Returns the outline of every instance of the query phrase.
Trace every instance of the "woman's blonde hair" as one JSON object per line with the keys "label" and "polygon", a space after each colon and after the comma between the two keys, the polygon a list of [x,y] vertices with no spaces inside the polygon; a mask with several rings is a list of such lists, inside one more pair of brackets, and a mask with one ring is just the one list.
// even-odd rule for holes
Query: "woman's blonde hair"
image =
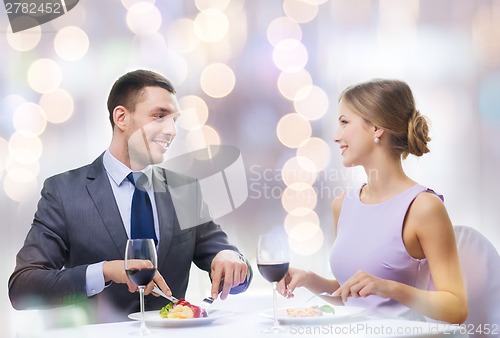
{"label": "woman's blonde hair", "polygon": [[429,129],[426,118],[422,116],[415,106],[415,101],[411,89],[405,82],[397,80],[375,79],[370,81],[356,84],[345,89],[340,95],[339,99],[350,105],[358,114],[368,122],[376,126],[385,130],[390,136],[390,143],[393,150],[404,159],[410,154],[417,156],[421,156],[430,151],[426,144],[431,140],[428,135]]}

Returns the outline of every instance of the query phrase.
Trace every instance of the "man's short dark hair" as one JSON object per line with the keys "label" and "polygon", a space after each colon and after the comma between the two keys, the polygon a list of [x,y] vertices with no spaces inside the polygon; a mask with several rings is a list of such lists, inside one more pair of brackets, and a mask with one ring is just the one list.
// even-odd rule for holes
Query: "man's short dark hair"
{"label": "man's short dark hair", "polygon": [[120,105],[133,112],[137,103],[137,100],[140,95],[143,88],[150,86],[163,88],[175,95],[175,90],[171,82],[161,75],[152,71],[144,70],[137,70],[125,74],[118,79],[114,84],[109,94],[107,104],[109,113],[109,117],[112,127],[114,127],[113,112],[115,108]]}

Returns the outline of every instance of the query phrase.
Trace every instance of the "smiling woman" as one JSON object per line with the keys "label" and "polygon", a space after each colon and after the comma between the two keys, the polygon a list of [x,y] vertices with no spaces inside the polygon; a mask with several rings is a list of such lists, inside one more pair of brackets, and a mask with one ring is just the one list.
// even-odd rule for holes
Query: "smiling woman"
{"label": "smiling woman", "polygon": [[[335,198],[333,205],[334,231],[336,236],[330,257],[330,264],[335,280],[327,279],[312,272],[291,268],[281,284],[283,295],[290,297],[296,287],[304,286],[315,293],[327,292],[340,297],[346,305],[366,308],[372,315],[421,319],[427,317],[452,323],[463,323],[467,316],[467,303],[452,225],[442,201],[433,191],[416,183],[405,174],[401,161],[411,154],[419,156],[429,151],[426,144],[429,140],[427,123],[416,108],[412,92],[406,83],[396,80],[373,80],[349,87],[341,93],[339,103],[339,126],[334,141],[339,144],[345,167],[362,166],[367,176],[367,183]],[[435,287],[431,289],[430,279]]]}

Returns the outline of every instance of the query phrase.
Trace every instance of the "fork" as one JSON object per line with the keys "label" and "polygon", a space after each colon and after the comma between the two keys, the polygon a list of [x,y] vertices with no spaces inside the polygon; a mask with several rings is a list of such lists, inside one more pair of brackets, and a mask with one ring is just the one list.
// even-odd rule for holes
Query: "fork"
{"label": "fork", "polygon": [[155,283],[153,290],[152,291],[169,300],[174,303],[177,303],[179,300],[175,297],[171,296],[167,296]]}
{"label": "fork", "polygon": [[340,296],[332,296],[334,295],[327,292],[321,292],[323,293],[315,294],[308,299],[307,298],[306,303],[317,297],[318,297],[332,304],[337,305],[343,305],[342,297]]}
{"label": "fork", "polygon": [[204,317],[206,317],[208,313],[207,311],[209,306],[214,302],[214,299],[211,297],[205,297],[202,301],[200,305],[201,310],[204,315]]}

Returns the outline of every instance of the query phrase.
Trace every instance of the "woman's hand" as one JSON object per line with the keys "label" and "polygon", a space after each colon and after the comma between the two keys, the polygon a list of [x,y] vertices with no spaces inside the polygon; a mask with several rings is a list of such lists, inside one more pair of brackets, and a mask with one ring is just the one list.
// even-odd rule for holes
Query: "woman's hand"
{"label": "woman's hand", "polygon": [[287,298],[293,298],[294,296],[293,292],[295,288],[304,286],[309,276],[309,272],[301,269],[293,268],[289,268],[288,272],[282,280],[278,283],[277,288],[278,292],[282,295]]}
{"label": "woman's hand", "polygon": [[344,303],[346,302],[348,297],[352,297],[356,298],[361,297],[366,297],[370,295],[377,295],[386,298],[390,298],[392,287],[395,282],[379,278],[360,270],[336,290],[333,294],[335,296],[341,296]]}

